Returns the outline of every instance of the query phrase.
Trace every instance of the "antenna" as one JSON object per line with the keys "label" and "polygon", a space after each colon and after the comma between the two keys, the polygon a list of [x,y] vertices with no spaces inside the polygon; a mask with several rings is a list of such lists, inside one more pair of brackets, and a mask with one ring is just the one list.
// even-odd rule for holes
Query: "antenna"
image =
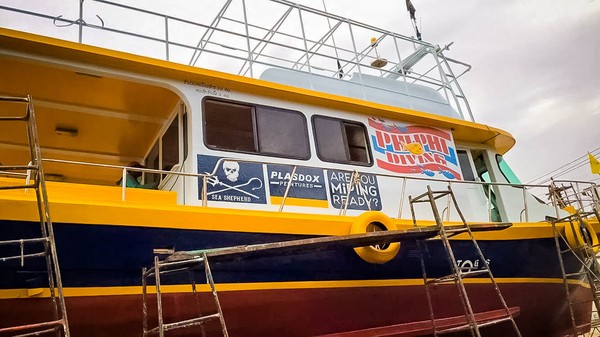
{"label": "antenna", "polygon": [[421,41],[421,34],[419,30],[418,31],[418,27],[415,16],[416,10],[414,6],[411,1],[412,0],[406,0],[406,4],[407,10],[409,13],[412,25],[415,30],[417,39]]}

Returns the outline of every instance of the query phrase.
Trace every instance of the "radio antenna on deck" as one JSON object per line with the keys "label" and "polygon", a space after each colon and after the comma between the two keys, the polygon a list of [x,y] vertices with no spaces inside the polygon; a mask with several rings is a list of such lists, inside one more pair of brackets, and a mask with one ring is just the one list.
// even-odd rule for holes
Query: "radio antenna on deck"
{"label": "radio antenna on deck", "polygon": [[406,4],[407,10],[409,13],[410,17],[413,27],[415,30],[417,39],[421,41],[421,34],[418,28],[415,15],[416,11],[416,10],[411,1],[412,0],[406,0]]}

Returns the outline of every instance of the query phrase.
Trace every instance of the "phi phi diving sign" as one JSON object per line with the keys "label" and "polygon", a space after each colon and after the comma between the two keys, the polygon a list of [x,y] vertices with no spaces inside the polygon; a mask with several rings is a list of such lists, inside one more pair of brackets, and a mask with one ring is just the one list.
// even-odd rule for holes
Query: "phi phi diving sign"
{"label": "phi phi diving sign", "polygon": [[377,166],[391,172],[407,175],[424,175],[430,177],[462,180],[456,149],[451,132],[446,130],[417,125],[386,121],[379,118],[369,117],[369,132],[373,147],[374,158]]}

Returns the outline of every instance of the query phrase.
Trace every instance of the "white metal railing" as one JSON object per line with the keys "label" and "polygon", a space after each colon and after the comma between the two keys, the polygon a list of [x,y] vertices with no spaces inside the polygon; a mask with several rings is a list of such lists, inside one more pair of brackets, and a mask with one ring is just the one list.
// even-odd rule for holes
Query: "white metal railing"
{"label": "white metal railing", "polygon": [[[76,165],[98,167],[119,170],[122,172],[121,179],[122,197],[122,201],[126,201],[126,193],[127,187],[126,180],[128,172],[138,172],[155,174],[166,175],[186,176],[200,178],[204,181],[212,175],[193,173],[181,172],[161,170],[115,165],[94,163],[74,161],[66,160],[52,159],[46,158],[41,161],[72,165]],[[204,193],[202,199],[204,207],[206,205],[206,198]]]}
{"label": "white metal railing", "polygon": [[[38,12],[22,3],[20,8],[0,5],[0,10],[19,16],[37,17],[53,23],[58,29],[68,27],[77,28],[77,42],[105,47],[116,37],[133,38],[141,42],[116,46],[115,49],[144,54],[157,58],[257,78],[261,72],[269,68],[293,69],[311,74],[343,79],[350,79],[355,71],[359,75],[358,82],[364,86],[362,74],[385,77],[396,78],[408,83],[416,83],[438,90],[461,116],[473,119],[469,105],[458,83],[457,79],[471,68],[468,64],[445,57],[443,53],[445,49],[416,39],[286,0],[256,0],[251,3],[241,0],[222,0],[209,3],[203,2],[201,11],[193,11],[194,19],[179,17],[106,0],[79,0],[78,17],[74,19]],[[41,29],[38,33],[49,35],[61,35],[51,29]],[[97,19],[86,21],[86,14],[92,10]],[[251,9],[268,8],[269,15]],[[384,61],[384,66],[374,65],[376,60]],[[452,67],[459,67],[461,71],[453,72]],[[67,10],[69,6],[65,5],[61,9]]]}
{"label": "white metal railing", "polygon": [[[361,174],[369,174],[381,178],[393,178],[401,181],[400,190],[398,219],[402,218],[403,206],[408,197],[407,192],[407,185],[411,182],[424,182],[428,184],[440,184],[449,188],[455,188],[455,185],[479,186],[486,192],[488,221],[493,221],[492,212],[492,193],[504,193],[496,189],[505,187],[518,189],[522,191],[522,207],[519,211],[519,221],[524,222],[529,222],[531,205],[528,204],[528,199],[535,198],[535,194],[547,195],[546,205],[554,206],[557,217],[561,209],[565,207],[565,202],[570,200],[572,204],[578,203],[575,208],[580,212],[600,209],[600,188],[592,182],[578,181],[554,181],[554,185],[522,184],[516,184],[492,182],[464,181],[437,179],[426,177],[406,177],[388,174],[362,173],[353,170],[348,186],[346,198],[339,211],[339,215],[346,215],[350,192],[361,193]],[[220,158],[215,164],[213,171],[209,173],[194,173],[170,171],[83,162],[53,159],[43,159],[44,162],[50,162],[68,165],[79,165],[112,169],[121,171],[122,177],[122,200],[126,201],[126,173],[132,171],[155,174],[194,177],[202,180],[201,202],[204,207],[208,207],[208,183],[215,178],[219,165],[226,161],[234,161],[244,163],[267,164],[275,164],[283,166],[289,166],[292,170],[279,208],[279,212],[284,210],[289,193],[292,189],[296,171],[299,166],[294,164],[268,163],[263,161],[249,160],[243,160],[235,158]],[[578,193],[570,195],[558,195],[552,192],[559,183],[573,186],[572,190]],[[446,221],[450,220],[451,206],[449,202],[442,212],[442,217]],[[327,168],[310,167],[313,168],[326,170]],[[366,204],[370,210],[370,205]]]}

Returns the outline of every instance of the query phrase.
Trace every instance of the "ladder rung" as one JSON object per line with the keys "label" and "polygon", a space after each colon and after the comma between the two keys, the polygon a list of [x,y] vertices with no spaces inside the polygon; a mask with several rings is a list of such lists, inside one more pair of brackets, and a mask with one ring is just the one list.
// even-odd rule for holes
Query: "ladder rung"
{"label": "ladder rung", "polygon": [[[447,282],[454,281],[458,279],[458,275],[456,274],[450,274],[440,278],[429,280],[427,282],[428,284],[437,283],[442,283]],[[489,273],[489,271],[487,268],[465,272],[459,271],[461,278],[466,278],[484,274]]]}
{"label": "ladder rung", "polygon": [[28,97],[10,96],[0,96],[0,101],[19,102],[25,102],[25,103],[29,102],[29,98]]}
{"label": "ladder rung", "polygon": [[[446,329],[438,330],[435,332],[438,334],[444,334],[463,331],[470,330],[475,328],[473,324],[471,324],[467,323],[462,325]],[[477,323],[477,327],[481,328],[510,321],[512,320],[512,316],[507,316],[505,317],[504,317],[488,321],[485,321],[481,323]]]}
{"label": "ladder rung", "polygon": [[32,188],[34,189],[38,187],[35,185],[16,185],[14,186],[0,186],[0,190],[8,190],[23,189],[27,189]]}
{"label": "ladder rung", "polygon": [[[413,203],[420,202],[430,202],[429,196],[429,192],[425,192],[425,193],[419,195],[411,199],[412,204]],[[452,192],[448,190],[443,190],[445,191],[432,191],[431,194],[433,195],[433,199],[436,200],[442,197],[452,193]]]}
{"label": "ladder rung", "polygon": [[26,325],[17,326],[2,328],[0,328],[0,333],[11,332],[15,333],[14,332],[26,330],[43,329],[54,327],[54,329],[50,329],[50,331],[53,330],[62,325],[64,325],[64,320],[61,319],[59,320],[45,322]]}
{"label": "ladder rung", "polygon": [[9,166],[0,166],[0,170],[8,171],[17,170],[39,170],[39,166],[37,165],[13,165]]}
{"label": "ladder rung", "polygon": [[165,324],[165,331],[167,331],[183,327],[186,327],[200,325],[204,324],[207,321],[215,319],[219,319],[220,315],[219,313],[209,315],[205,316],[191,319],[173,323]]}
{"label": "ladder rung", "polygon": [[[567,253],[569,252],[573,252],[576,250],[572,248],[566,248],[568,249],[561,250],[561,254]],[[579,250],[578,248],[577,250]]]}
{"label": "ladder rung", "polygon": [[588,273],[584,271],[581,272],[569,273],[565,274],[565,277],[578,276],[585,275]]}
{"label": "ladder rung", "polygon": [[[567,222],[571,222],[579,219],[581,216],[581,215],[576,213],[564,217],[562,218],[552,218],[552,220],[551,221],[555,223]],[[573,225],[577,225],[579,224],[575,224]]]}
{"label": "ladder rung", "polygon": [[444,229],[444,231],[445,233],[454,235],[466,232],[468,232],[468,228],[465,227],[465,228],[446,229]]}
{"label": "ladder rung", "polygon": [[159,262],[159,268],[172,268],[177,267],[177,268],[191,265],[204,263],[204,258],[200,256],[194,256],[194,257],[187,259],[172,261],[167,261]]}
{"label": "ladder rung", "polygon": [[434,200],[436,200],[452,193],[449,191],[433,191],[432,193],[434,196]]}
{"label": "ladder rung", "polygon": [[482,268],[482,269],[465,272],[460,272],[462,277],[464,278],[467,277],[472,277],[485,274],[489,274],[489,270],[486,268]]}
{"label": "ladder rung", "polygon": [[0,241],[0,245],[4,245],[19,244],[24,243],[22,244],[29,243],[48,242],[50,241],[48,237],[43,237],[39,238],[35,238],[18,240],[12,240]]}
{"label": "ladder rung", "polygon": [[25,116],[13,117],[0,117],[0,121],[24,121],[28,120],[28,116],[26,114]]}
{"label": "ladder rung", "polygon": [[4,262],[14,260],[21,260],[27,258],[42,257],[48,255],[48,253],[44,252],[40,252],[42,253],[33,253],[21,255],[12,256],[4,257],[0,257],[0,262]]}
{"label": "ladder rung", "polygon": [[455,274],[451,274],[443,277],[430,280],[427,280],[426,283],[429,284],[435,284],[448,282],[457,280],[457,276]]}
{"label": "ladder rung", "polygon": [[[214,319],[218,319],[221,315],[218,313],[205,316],[191,319],[182,321],[165,324],[163,326],[164,331],[167,331],[185,327],[195,326],[204,324],[207,321]],[[144,333],[146,335],[158,333],[160,327],[156,327]]]}

